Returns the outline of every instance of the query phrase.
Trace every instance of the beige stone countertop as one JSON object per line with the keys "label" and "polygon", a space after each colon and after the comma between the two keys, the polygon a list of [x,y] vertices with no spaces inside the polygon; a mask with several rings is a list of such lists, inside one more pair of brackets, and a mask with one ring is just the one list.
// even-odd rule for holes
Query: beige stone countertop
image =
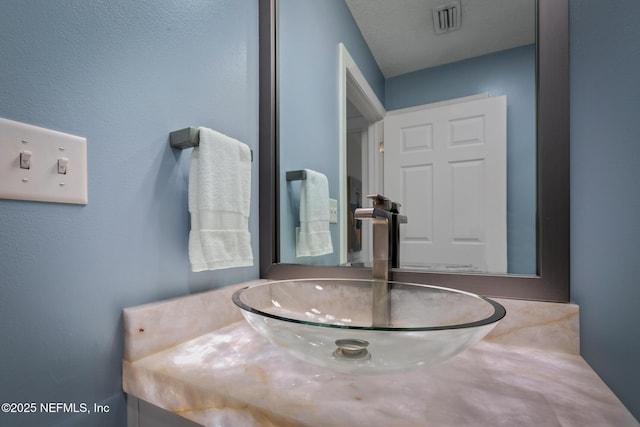
{"label": "beige stone countertop", "polygon": [[507,316],[484,340],[439,365],[398,374],[363,376],[341,374],[295,359],[260,336],[243,319],[229,297],[243,284],[186,297],[125,309],[125,354],[123,366],[123,389],[129,394],[205,426],[364,426],[368,427],[453,426],[522,426],[631,427],[640,425],[578,353],[578,307],[574,305],[498,299],[507,309]]}

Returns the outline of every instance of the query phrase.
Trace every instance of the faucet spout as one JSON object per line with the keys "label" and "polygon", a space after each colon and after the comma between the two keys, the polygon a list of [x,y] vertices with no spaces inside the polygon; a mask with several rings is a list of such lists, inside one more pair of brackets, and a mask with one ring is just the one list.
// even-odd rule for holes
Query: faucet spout
{"label": "faucet spout", "polygon": [[354,213],[355,219],[368,219],[372,220],[373,236],[373,264],[372,268],[373,290],[373,316],[372,320],[373,326],[380,326],[385,327],[390,326],[390,306],[389,283],[390,274],[393,264],[391,254],[397,255],[399,250],[391,245],[397,245],[399,223],[406,223],[406,217],[397,214],[397,204],[392,204],[388,198],[378,195],[366,196],[374,201],[374,206],[370,208],[357,208]]}
{"label": "faucet spout", "polygon": [[376,208],[357,208],[354,214],[354,218],[359,219],[368,219],[372,221],[373,235],[373,269],[372,274],[374,279],[387,281],[389,278],[390,265],[389,250],[389,224],[392,217],[391,213],[382,209]]}
{"label": "faucet spout", "polygon": [[390,219],[392,218],[393,213],[379,208],[372,207],[370,208],[356,208],[354,215],[355,219],[383,218]]}

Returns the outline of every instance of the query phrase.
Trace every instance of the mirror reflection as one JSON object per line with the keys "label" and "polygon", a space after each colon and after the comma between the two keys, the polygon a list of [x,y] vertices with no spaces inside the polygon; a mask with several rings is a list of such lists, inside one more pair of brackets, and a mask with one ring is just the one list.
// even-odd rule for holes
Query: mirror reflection
{"label": "mirror reflection", "polygon": [[[280,210],[280,261],[284,263],[326,265],[368,265],[371,260],[370,224],[353,219],[352,211],[359,206],[371,206],[365,195],[380,193],[401,204],[400,212],[409,218],[400,231],[400,267],[414,270],[536,274],[536,175],[535,0],[459,0],[278,0],[277,67]],[[306,170],[315,179],[287,179],[287,174]]]}

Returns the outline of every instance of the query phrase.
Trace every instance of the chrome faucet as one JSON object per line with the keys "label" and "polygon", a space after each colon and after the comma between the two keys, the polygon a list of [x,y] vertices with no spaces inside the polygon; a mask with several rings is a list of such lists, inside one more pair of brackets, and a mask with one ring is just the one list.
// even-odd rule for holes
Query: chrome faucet
{"label": "chrome faucet", "polygon": [[399,266],[399,225],[407,222],[407,217],[398,213],[399,204],[392,202],[387,198],[381,195],[369,195],[366,197],[373,200],[373,208],[356,208],[354,215],[354,219],[371,219],[373,224],[373,264],[372,268],[373,288],[373,326],[390,326],[390,312],[389,283],[391,268]]}

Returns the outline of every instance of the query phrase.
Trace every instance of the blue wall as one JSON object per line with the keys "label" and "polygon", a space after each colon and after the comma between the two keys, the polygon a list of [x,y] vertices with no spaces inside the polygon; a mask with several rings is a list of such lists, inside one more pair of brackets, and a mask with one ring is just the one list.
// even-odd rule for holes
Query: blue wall
{"label": "blue wall", "polygon": [[97,402],[111,406],[109,415],[44,414],[11,416],[0,413],[0,425],[23,426],[125,426],[125,409],[120,377],[123,346],[121,311],[124,307],[197,292],[258,277],[258,197],[257,160],[254,167],[250,229],[255,260],[255,267],[192,274],[187,255],[189,216],[187,210],[187,182],[190,152],[173,151],[168,145],[168,132],[188,126],[210,126],[248,143],[257,152],[258,95],[257,2],[253,0],[195,0],[133,1],[61,0],[57,1],[3,0],[0,15],[0,117],[87,137],[89,205],[83,206],[0,200],[0,402]]}
{"label": "blue wall", "polygon": [[536,274],[536,155],[535,44],[512,49],[402,75],[386,80],[386,109],[389,111],[487,92],[491,97],[505,95],[507,99],[507,220],[508,273]]}
{"label": "blue wall", "polygon": [[640,339],[640,245],[640,56],[640,2],[619,0],[611,1],[584,0],[570,2],[571,30],[571,237],[571,297],[580,307],[582,355],[636,416],[640,420]]}
{"label": "blue wall", "polygon": [[279,86],[279,110],[287,113],[280,115],[278,127],[280,147],[280,186],[282,190],[280,206],[281,242],[281,261],[287,263],[298,263],[336,265],[339,261],[339,232],[337,224],[331,224],[334,254],[319,257],[295,258],[295,228],[299,223],[299,182],[286,183],[285,171],[309,168],[323,173],[328,176],[330,197],[338,200],[339,190],[338,145],[339,141],[338,82],[338,44],[343,43],[380,99],[384,101],[384,79],[344,1],[340,0],[280,0],[279,5],[278,78],[283,84]]}

